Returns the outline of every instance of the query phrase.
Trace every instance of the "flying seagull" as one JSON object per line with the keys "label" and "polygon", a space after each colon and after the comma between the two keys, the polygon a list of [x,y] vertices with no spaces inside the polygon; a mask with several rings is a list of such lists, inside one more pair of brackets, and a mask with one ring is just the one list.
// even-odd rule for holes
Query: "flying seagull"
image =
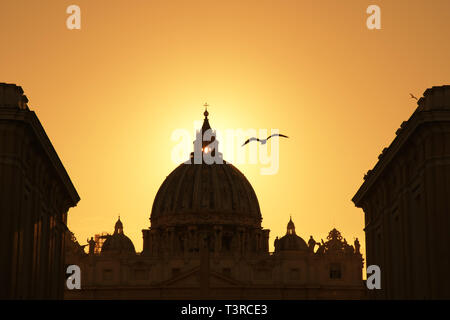
{"label": "flying seagull", "polygon": [[258,141],[262,144],[266,144],[267,142],[271,137],[278,136],[286,138],[288,138],[288,136],[281,134],[273,134],[271,135],[265,139],[260,139],[253,137],[252,137],[244,142],[243,146],[247,144],[252,141]]}
{"label": "flying seagull", "polygon": [[410,94],[411,98],[417,100],[418,100],[417,96],[416,98],[411,92]]}

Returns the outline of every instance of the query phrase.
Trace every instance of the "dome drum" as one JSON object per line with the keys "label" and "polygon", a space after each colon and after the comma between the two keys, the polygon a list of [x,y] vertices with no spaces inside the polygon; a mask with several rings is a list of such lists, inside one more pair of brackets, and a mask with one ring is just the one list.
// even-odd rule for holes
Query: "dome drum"
{"label": "dome drum", "polygon": [[169,227],[188,226],[196,225],[198,226],[202,225],[210,227],[211,226],[240,226],[244,227],[257,228],[261,229],[261,218],[253,217],[241,217],[231,213],[222,213],[212,212],[208,213],[188,212],[183,213],[176,213],[161,217],[151,218],[151,223],[152,229],[165,229]]}

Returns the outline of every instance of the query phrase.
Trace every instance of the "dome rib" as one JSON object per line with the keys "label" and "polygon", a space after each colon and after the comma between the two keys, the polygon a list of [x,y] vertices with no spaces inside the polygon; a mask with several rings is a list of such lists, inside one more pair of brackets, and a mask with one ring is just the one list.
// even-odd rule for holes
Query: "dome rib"
{"label": "dome rib", "polygon": [[233,183],[234,185],[232,177],[230,177],[230,173],[226,171],[224,166],[223,169],[223,170],[227,179],[229,187],[228,189],[231,191],[231,205],[230,207],[231,211],[235,209],[236,208],[237,200],[237,199],[234,186],[233,187]]}
{"label": "dome rib", "polygon": [[180,191],[182,186],[183,180],[185,176],[187,171],[188,171],[187,168],[183,168],[183,171],[181,175],[181,179],[179,179],[178,183],[176,188],[174,201],[172,202],[172,206],[171,208],[173,212],[175,210],[174,205],[178,206],[181,197],[181,201],[183,200],[182,195]]}

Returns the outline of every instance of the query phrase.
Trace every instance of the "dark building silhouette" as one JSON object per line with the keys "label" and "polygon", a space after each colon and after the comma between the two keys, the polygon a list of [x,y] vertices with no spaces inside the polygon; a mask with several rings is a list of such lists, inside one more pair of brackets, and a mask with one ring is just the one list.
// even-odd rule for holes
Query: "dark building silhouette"
{"label": "dark building silhouette", "polygon": [[0,299],[55,299],[63,297],[65,273],[64,266],[64,237],[66,233],[67,211],[78,203],[79,197],[53,147],[35,113],[29,110],[26,97],[21,87],[11,84],[0,83],[0,285]]}
{"label": "dark building silhouette", "polygon": [[[66,299],[264,299],[359,299],[364,297],[365,291],[362,278],[363,260],[357,239],[354,246],[350,245],[335,228],[330,232],[327,239],[318,243],[311,237],[307,243],[297,234],[292,219],[288,222],[286,235],[275,240],[275,252],[269,252],[269,230],[261,227],[262,217],[257,197],[249,181],[236,167],[225,162],[218,150],[218,141],[211,139],[214,143],[204,138],[210,127],[206,110],[204,122],[198,134],[190,160],[174,169],[165,179],[155,197],[150,218],[151,227],[143,230],[143,252],[136,253],[133,244],[125,234],[121,219],[116,222],[114,234],[100,237],[105,239],[100,251],[95,249],[100,247],[94,238],[89,239],[89,254],[85,252],[73,236],[67,238],[66,263],[81,266],[81,290],[65,290]],[[207,154],[217,157],[217,163],[208,164]]]}
{"label": "dark building silhouette", "polygon": [[376,166],[365,175],[364,182],[352,200],[356,206],[364,210],[367,257],[367,265],[378,265],[381,269],[382,289],[369,291],[372,298],[403,299],[431,299],[450,298],[450,279],[449,275],[450,265],[450,86],[428,88],[418,102],[418,107],[408,121],[403,122],[390,146],[384,149]]}

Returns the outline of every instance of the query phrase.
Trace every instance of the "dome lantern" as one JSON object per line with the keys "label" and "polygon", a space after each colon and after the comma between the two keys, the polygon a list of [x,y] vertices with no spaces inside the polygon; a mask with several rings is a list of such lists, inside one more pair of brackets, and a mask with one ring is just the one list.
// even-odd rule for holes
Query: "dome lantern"
{"label": "dome lantern", "polygon": [[291,235],[295,235],[295,226],[293,222],[291,216],[290,219],[287,225],[287,233],[285,234]]}
{"label": "dome lantern", "polygon": [[190,158],[187,163],[192,163],[196,164],[207,163],[207,164],[218,163],[222,164],[223,162],[222,154],[218,150],[218,142],[216,139],[216,131],[211,128],[208,117],[209,113],[207,109],[209,105],[205,102],[204,120],[201,129],[196,131],[196,140],[192,143],[194,143],[194,151],[191,153]]}
{"label": "dome lantern", "polygon": [[114,234],[123,234],[123,225],[120,219],[120,215],[118,218],[118,220],[115,225],[115,229]]}

